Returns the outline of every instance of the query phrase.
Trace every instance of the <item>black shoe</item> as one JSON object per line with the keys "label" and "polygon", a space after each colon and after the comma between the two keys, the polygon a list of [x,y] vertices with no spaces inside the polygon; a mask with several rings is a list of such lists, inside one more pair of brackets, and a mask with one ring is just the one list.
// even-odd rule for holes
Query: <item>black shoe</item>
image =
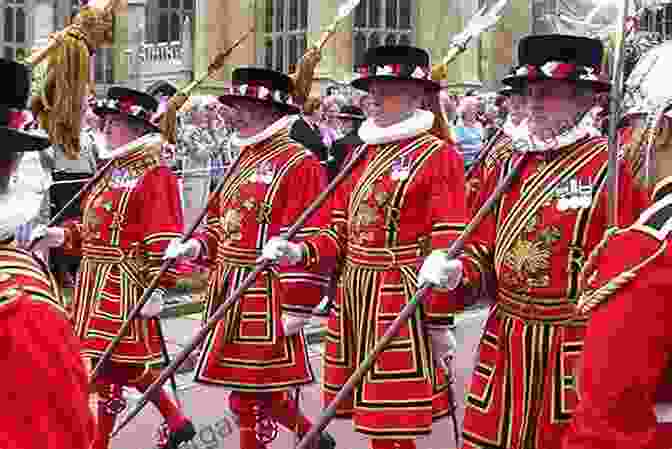
{"label": "black shoe", "polygon": [[181,444],[191,441],[196,435],[196,432],[192,422],[187,420],[178,430],[170,433],[167,441],[163,446],[159,446],[159,449],[178,449]]}
{"label": "black shoe", "polygon": [[336,442],[332,435],[325,431],[323,431],[320,435],[318,446],[317,445],[318,449],[334,449],[336,446]]}
{"label": "black shoe", "polygon": [[[320,433],[319,439],[313,441],[310,449],[334,449],[336,445],[335,439],[328,432],[324,431]],[[299,439],[300,441],[304,439],[306,435],[299,435]]]}

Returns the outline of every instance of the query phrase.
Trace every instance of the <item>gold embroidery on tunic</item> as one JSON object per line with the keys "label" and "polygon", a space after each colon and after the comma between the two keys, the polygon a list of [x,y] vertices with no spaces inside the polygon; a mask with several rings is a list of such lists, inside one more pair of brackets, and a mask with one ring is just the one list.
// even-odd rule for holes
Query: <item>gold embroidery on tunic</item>
{"label": "gold embroidery on tunic", "polygon": [[222,220],[222,225],[224,236],[225,241],[240,241],[242,238],[241,227],[242,229],[242,217],[240,211],[237,209],[229,209],[225,214]]}
{"label": "gold embroidery on tunic", "polygon": [[544,229],[532,240],[527,240],[526,235],[534,232],[538,223],[538,216],[530,219],[525,228],[523,235],[517,238],[515,243],[504,259],[504,264],[511,270],[506,277],[508,282],[513,286],[522,289],[550,287],[550,275],[552,248],[561,238],[561,231],[556,227],[552,226]]}

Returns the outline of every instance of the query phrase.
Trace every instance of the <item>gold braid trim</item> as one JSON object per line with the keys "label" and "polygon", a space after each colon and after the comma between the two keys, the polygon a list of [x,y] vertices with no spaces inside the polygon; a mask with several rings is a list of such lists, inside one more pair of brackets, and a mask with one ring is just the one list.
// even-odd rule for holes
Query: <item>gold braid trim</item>
{"label": "gold braid trim", "polygon": [[[586,289],[579,300],[578,305],[578,313],[582,315],[586,315],[596,307],[607,300],[612,295],[636,278],[638,272],[662,254],[667,249],[668,243],[665,239],[654,253],[635,266],[621,273],[599,288],[594,290]],[[606,246],[606,242],[611,235],[606,235],[599,247],[599,252]],[[593,278],[597,275],[596,269],[590,277]],[[591,258],[597,252],[598,248],[591,254]],[[614,232],[613,236],[620,232]],[[588,282],[593,279],[589,278]]]}

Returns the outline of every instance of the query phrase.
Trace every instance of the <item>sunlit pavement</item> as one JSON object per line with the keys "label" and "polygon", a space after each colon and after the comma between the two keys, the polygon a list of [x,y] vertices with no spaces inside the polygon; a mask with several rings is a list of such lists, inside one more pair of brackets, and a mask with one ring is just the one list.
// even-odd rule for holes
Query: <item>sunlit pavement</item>
{"label": "sunlit pavement", "polygon": [[[179,395],[187,415],[191,416],[199,433],[191,445],[181,446],[190,449],[200,449],[237,448],[239,443],[235,421],[227,408],[227,390],[192,383],[193,373],[186,373],[177,377]],[[456,336],[460,346],[456,360],[456,390],[459,402],[458,418],[461,423],[464,392],[473,366],[475,351],[487,312],[483,309],[461,314],[457,324]],[[149,404],[112,442],[111,449],[147,449],[154,446],[153,436],[161,421],[160,414]],[[162,320],[170,352],[175,353],[192,336],[200,323],[200,315]],[[365,438],[353,431],[351,422],[345,420],[334,420],[327,429],[337,439],[337,448],[350,449],[364,449],[368,447]],[[455,447],[452,424],[448,418],[435,424],[432,435],[418,440],[418,449],[446,449]],[[303,388],[300,406],[309,417],[316,419],[320,412],[319,384]],[[270,447],[274,449],[293,448],[295,443],[293,434],[283,429]],[[321,344],[310,345],[310,356],[316,379],[320,378]],[[129,395],[129,406],[133,407],[135,395]],[[313,331],[320,324],[317,320],[312,327]]]}

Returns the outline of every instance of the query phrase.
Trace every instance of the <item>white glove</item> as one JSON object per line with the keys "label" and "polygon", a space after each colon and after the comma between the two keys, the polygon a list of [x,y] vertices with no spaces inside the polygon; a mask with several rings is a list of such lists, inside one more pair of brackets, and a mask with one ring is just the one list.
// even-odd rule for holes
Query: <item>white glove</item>
{"label": "white glove", "polygon": [[58,227],[47,227],[44,225],[37,225],[32,231],[30,235],[30,242],[36,242],[34,249],[38,249],[43,250],[47,248],[53,248],[62,246],[65,241],[65,232],[64,228]]}
{"label": "white glove", "polygon": [[280,237],[274,237],[267,242],[262,251],[262,259],[278,262],[282,265],[296,265],[302,261],[303,257],[303,252],[300,245],[289,241]]}
{"label": "white glove", "polygon": [[29,246],[31,239],[31,235],[33,231],[33,225],[29,222],[17,226],[15,233],[15,240],[18,246],[22,248],[26,248]]}
{"label": "white glove", "polygon": [[435,250],[426,258],[419,272],[417,283],[418,287],[428,283],[441,288],[445,288],[451,290],[455,289],[459,284],[462,279],[463,272],[462,263],[456,259],[448,259],[443,252]]}
{"label": "white glove", "polygon": [[183,243],[181,243],[182,238],[174,238],[169,244],[164,253],[163,259],[183,259],[192,260],[199,257],[201,250],[201,245],[197,239],[190,239]]}
{"label": "white glove", "polygon": [[160,288],[156,288],[151,296],[145,304],[140,311],[140,316],[143,318],[151,318],[155,317],[160,314],[163,309],[165,299],[166,291]]}
{"label": "white glove", "polygon": [[307,318],[301,316],[288,313],[282,313],[282,322],[284,335],[288,337],[298,334],[302,329],[308,320]]}
{"label": "white glove", "polygon": [[457,342],[452,330],[446,326],[433,326],[429,325],[425,327],[431,341],[432,355],[436,365],[446,367],[447,359],[454,358],[457,351]]}

